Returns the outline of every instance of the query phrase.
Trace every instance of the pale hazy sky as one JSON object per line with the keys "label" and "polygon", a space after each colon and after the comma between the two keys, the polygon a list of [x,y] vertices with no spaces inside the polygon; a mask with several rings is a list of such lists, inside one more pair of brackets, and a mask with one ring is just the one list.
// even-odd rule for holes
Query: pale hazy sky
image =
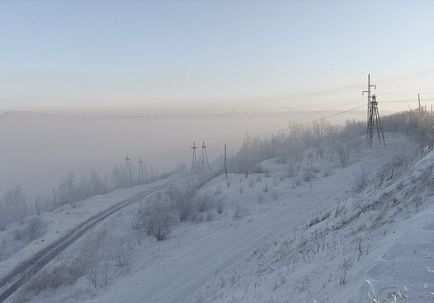
{"label": "pale hazy sky", "polygon": [[[366,75],[369,71],[378,85],[379,100],[391,102],[412,100],[419,90],[427,104],[434,103],[434,1],[139,1],[14,1],[2,0],[0,4],[0,109],[142,109],[149,111],[169,110],[174,111],[276,111],[290,109],[331,109],[348,107],[364,104],[359,91],[365,87]],[[410,106],[405,102],[385,104],[388,109]]]}

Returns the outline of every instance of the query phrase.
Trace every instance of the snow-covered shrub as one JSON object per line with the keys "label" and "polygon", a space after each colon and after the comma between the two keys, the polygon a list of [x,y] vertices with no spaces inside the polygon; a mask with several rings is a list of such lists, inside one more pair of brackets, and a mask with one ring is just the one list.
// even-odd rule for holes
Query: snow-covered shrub
{"label": "snow-covered shrub", "polygon": [[40,237],[42,233],[43,227],[43,223],[40,217],[35,216],[28,219],[24,227],[21,226],[14,230],[14,239],[18,241],[23,240],[28,241],[32,241]]}
{"label": "snow-covered shrub", "polygon": [[218,186],[215,191],[214,194],[215,195],[220,195],[222,193],[222,189],[221,186]]}
{"label": "snow-covered shrub", "polygon": [[244,186],[243,188],[242,184],[240,184],[239,189],[239,194],[243,194],[244,190]]}
{"label": "snow-covered shrub", "polygon": [[308,182],[314,179],[315,176],[313,168],[309,166],[309,167],[304,168],[303,171],[302,175],[302,179],[304,182]]}
{"label": "snow-covered shrub", "polygon": [[210,201],[209,197],[207,196],[202,195],[195,198],[194,202],[195,208],[196,211],[200,213],[207,211],[209,209]]}
{"label": "snow-covered shrub", "polygon": [[418,195],[413,196],[411,200],[411,204],[414,205],[415,209],[418,211],[422,205],[423,203],[423,202],[422,198],[420,194],[416,194]]}
{"label": "snow-covered shrub", "polygon": [[121,238],[115,238],[104,229],[97,231],[89,236],[82,244],[79,250],[79,254],[73,259],[77,271],[82,273],[82,276],[86,277],[93,287],[104,287],[117,275],[122,272],[126,272],[129,270],[132,260],[131,243]]}
{"label": "snow-covered shrub", "polygon": [[236,203],[233,215],[233,219],[238,219],[245,215],[247,211],[240,203]]}
{"label": "snow-covered shrub", "polygon": [[288,164],[287,171],[288,177],[291,178],[295,176],[298,172],[296,169],[295,165],[292,163],[291,162],[289,166]]}
{"label": "snow-covered shrub", "polygon": [[382,166],[378,173],[377,174],[377,178],[382,182],[387,181],[392,179],[399,174],[399,173],[408,163],[408,158],[405,157],[401,155],[397,155],[392,158],[392,159]]}
{"label": "snow-covered shrub", "polygon": [[92,284],[95,288],[99,287],[103,287],[107,286],[110,280],[114,277],[116,272],[113,269],[109,259],[104,258],[98,262],[96,262],[92,264],[87,268],[86,273],[86,277]]}
{"label": "snow-covered shrub", "polygon": [[208,212],[206,215],[206,221],[209,222],[214,220],[215,218],[215,213],[213,212]]}
{"label": "snow-covered shrub", "polygon": [[366,171],[362,168],[355,174],[355,178],[353,188],[353,192],[355,193],[359,193],[361,192],[367,187],[368,183],[368,179]]}
{"label": "snow-covered shrub", "polygon": [[206,217],[205,213],[202,213],[196,212],[192,214],[190,218],[190,221],[196,224],[197,224],[201,223],[205,221]]}
{"label": "snow-covered shrub", "polygon": [[43,223],[41,219],[38,217],[32,217],[27,220],[27,222],[26,227],[24,231],[24,235],[28,240],[32,241],[40,237],[42,232],[43,227]]}
{"label": "snow-covered shrub", "polygon": [[109,250],[111,259],[114,261],[114,265],[119,268],[121,268],[127,271],[129,270],[132,262],[132,247],[130,242],[123,241],[120,239],[114,239],[110,244]]}
{"label": "snow-covered shrub", "polygon": [[80,265],[73,262],[69,263],[63,262],[48,266],[43,269],[25,284],[18,292],[14,301],[16,303],[24,303],[30,301],[35,296],[44,291],[57,289],[62,286],[74,284],[84,273],[83,269]]}
{"label": "snow-covered shrub", "polygon": [[170,231],[170,227],[172,222],[172,218],[170,214],[170,209],[166,206],[159,203],[153,203],[150,207],[146,208],[143,207],[139,209],[136,217],[136,221],[139,226],[145,231],[147,235],[154,236],[158,242],[166,239],[166,238]]}
{"label": "snow-covered shrub", "polygon": [[222,199],[219,199],[216,203],[216,210],[218,214],[222,214],[224,209],[224,203]]}
{"label": "snow-covered shrub", "polygon": [[194,198],[194,190],[189,189],[182,191],[174,187],[167,190],[166,194],[169,200],[169,202],[172,206],[178,213],[179,220],[182,222],[186,221],[190,215],[194,205],[193,196]]}
{"label": "snow-covered shrub", "polygon": [[332,170],[329,168],[325,168],[322,173],[323,178],[324,177],[327,177],[331,175],[332,174]]}
{"label": "snow-covered shrub", "polygon": [[296,177],[293,182],[292,184],[292,188],[296,188],[296,187],[301,185],[302,183],[303,182],[301,177]]}

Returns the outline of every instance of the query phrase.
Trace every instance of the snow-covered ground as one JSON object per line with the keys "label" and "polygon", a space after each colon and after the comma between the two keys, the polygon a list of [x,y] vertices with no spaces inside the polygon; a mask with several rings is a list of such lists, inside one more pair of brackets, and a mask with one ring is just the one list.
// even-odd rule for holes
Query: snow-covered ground
{"label": "snow-covered ground", "polygon": [[376,184],[371,184],[365,191],[341,201],[334,206],[301,225],[295,230],[287,229],[277,241],[273,239],[261,249],[253,252],[240,263],[230,267],[196,293],[195,302],[375,302],[434,302],[434,262],[432,258],[434,250],[434,213],[433,180],[434,154],[431,152],[420,161],[408,167],[403,163],[401,168],[396,163],[393,170],[383,170],[380,177],[372,178]]}
{"label": "snow-covered ground", "polygon": [[[92,277],[82,277],[75,282],[35,294],[28,298],[32,303],[47,302],[193,302],[371,302],[376,298],[395,297],[406,302],[428,302],[432,301],[434,265],[432,261],[434,221],[432,215],[434,208],[428,205],[431,200],[431,171],[434,166],[434,157],[431,153],[421,160],[408,166],[396,156],[407,158],[414,153],[416,146],[406,138],[396,136],[389,139],[389,149],[378,147],[372,151],[353,154],[349,165],[344,168],[338,166],[335,159],[328,158],[305,161],[301,169],[309,169],[309,174],[292,175],[288,173],[288,166],[271,159],[260,164],[268,173],[248,175],[229,174],[229,182],[222,176],[214,179],[200,189],[198,195],[207,197],[208,207],[194,222],[177,223],[165,241],[157,241],[134,229],[131,222],[137,212],[137,206],[130,206],[94,229],[53,262],[51,266],[73,259],[84,252],[90,243],[112,243],[111,246],[102,245],[100,251],[110,247],[128,247],[128,266],[124,270],[115,272],[101,285],[91,285]],[[356,176],[361,173],[363,166],[371,183],[358,194],[353,192]],[[20,302],[16,296],[11,301]]]}
{"label": "snow-covered ground", "polygon": [[175,175],[166,179],[162,179],[145,185],[141,185],[126,189],[117,190],[105,195],[95,196],[80,202],[75,203],[74,205],[66,204],[52,211],[41,213],[40,216],[36,216],[41,223],[40,234],[35,240],[30,241],[24,237],[17,237],[17,233],[22,232],[25,227],[25,223],[21,224],[19,223],[10,224],[5,230],[0,231],[0,246],[1,250],[0,269],[0,278],[5,274],[22,262],[32,256],[37,252],[46,247],[67,233],[72,229],[93,216],[110,207],[120,202],[158,185],[174,182],[180,177]]}

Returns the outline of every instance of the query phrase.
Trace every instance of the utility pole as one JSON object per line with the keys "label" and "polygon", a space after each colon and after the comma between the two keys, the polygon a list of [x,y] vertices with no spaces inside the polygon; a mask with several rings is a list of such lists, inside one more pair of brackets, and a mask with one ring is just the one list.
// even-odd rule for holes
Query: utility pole
{"label": "utility pole", "polygon": [[421,111],[422,110],[421,106],[420,95],[418,92],[418,110]]}
{"label": "utility pole", "polygon": [[225,176],[226,180],[228,178],[227,165],[227,146],[225,143],[224,148],[224,168]]}
{"label": "utility pole", "polygon": [[202,151],[201,158],[201,166],[203,170],[206,166],[210,171],[211,169],[209,163],[206,147],[206,146],[203,140],[203,143],[201,147]]}
{"label": "utility pole", "polygon": [[132,186],[133,182],[132,172],[130,160],[131,160],[127,155],[125,159],[126,167],[126,177],[128,181],[128,186]]}
{"label": "utility pole", "polygon": [[193,173],[197,172],[197,165],[198,163],[196,149],[197,151],[197,145],[196,147],[195,142],[193,142],[193,146],[191,148],[193,152],[192,163],[191,168],[191,172]]}
{"label": "utility pole", "polygon": [[368,90],[362,91],[362,95],[363,94],[367,93],[368,97],[367,123],[367,127],[366,142],[367,147],[372,148],[374,132],[377,131],[378,138],[381,143],[386,147],[385,139],[381,124],[380,117],[378,109],[378,103],[375,95],[371,94],[371,88],[376,89],[376,85],[371,84],[370,74],[368,74]]}
{"label": "utility pole", "polygon": [[144,164],[140,157],[138,163],[138,177],[137,175],[138,179],[138,184],[144,184]]}
{"label": "utility pole", "polygon": [[[368,96],[367,119],[367,125],[369,125],[370,118],[370,114],[371,98],[371,88],[372,88],[376,89],[376,85],[371,85],[370,73],[369,75],[368,73],[368,86],[366,91],[362,91],[362,95],[364,95],[366,92]],[[367,128],[367,138],[369,134],[369,128]]]}

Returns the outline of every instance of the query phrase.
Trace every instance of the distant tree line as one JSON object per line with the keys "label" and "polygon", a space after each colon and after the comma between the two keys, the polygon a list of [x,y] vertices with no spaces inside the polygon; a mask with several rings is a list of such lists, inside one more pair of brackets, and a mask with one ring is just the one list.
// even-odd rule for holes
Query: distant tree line
{"label": "distant tree line", "polygon": [[73,207],[75,207],[75,203],[96,195],[101,195],[117,189],[124,188],[146,183],[155,178],[151,170],[145,169],[142,179],[136,178],[130,179],[127,174],[126,169],[119,166],[115,166],[112,171],[111,176],[105,175],[104,177],[94,170],[86,174],[78,176],[72,171],[65,176],[58,185],[53,188],[51,194],[40,195],[31,201],[19,185],[14,188],[6,191],[0,198],[0,229],[4,229],[6,225],[15,222],[23,223],[25,218],[30,215],[38,215],[43,211],[48,211],[69,203]]}
{"label": "distant tree line", "polygon": [[[335,126],[323,120],[307,126],[302,124],[290,123],[287,128],[266,138],[254,137],[246,137],[240,149],[227,160],[230,172],[246,174],[258,172],[262,170],[258,163],[275,157],[278,163],[296,163],[314,157],[321,158],[327,155],[333,157],[344,167],[348,164],[351,152],[360,151],[364,146],[363,137],[366,133],[366,121],[348,121],[342,126]],[[389,115],[381,118],[382,125],[385,132],[399,133],[409,136],[422,146],[434,145],[434,116],[425,111],[414,110]]]}

